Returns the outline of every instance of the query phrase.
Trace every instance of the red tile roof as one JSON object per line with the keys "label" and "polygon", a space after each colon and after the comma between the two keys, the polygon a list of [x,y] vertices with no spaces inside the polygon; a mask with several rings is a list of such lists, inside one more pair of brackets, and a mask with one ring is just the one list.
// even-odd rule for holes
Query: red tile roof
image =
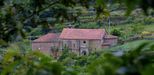
{"label": "red tile roof", "polygon": [[60,39],[82,39],[93,40],[102,39],[105,35],[105,30],[103,29],[76,29],[70,28],[72,29],[68,28],[64,28],[60,36]]}
{"label": "red tile roof", "polygon": [[40,37],[37,39],[32,42],[50,42],[54,40],[57,40],[59,38],[59,34],[51,33],[49,33],[45,35]]}

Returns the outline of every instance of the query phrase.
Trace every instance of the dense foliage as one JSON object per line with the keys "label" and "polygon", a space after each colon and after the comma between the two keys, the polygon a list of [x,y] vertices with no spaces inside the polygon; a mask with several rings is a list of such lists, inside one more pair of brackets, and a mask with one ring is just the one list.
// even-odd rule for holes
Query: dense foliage
{"label": "dense foliage", "polygon": [[109,51],[104,51],[92,53],[91,55],[87,56],[77,56],[71,53],[69,53],[66,49],[65,51],[62,55],[63,58],[59,58],[58,60],[52,58],[44,55],[39,52],[34,52],[30,51],[26,53],[23,54],[20,50],[14,49],[16,50],[9,50],[4,53],[1,57],[0,67],[1,67],[0,73],[3,75],[9,74],[10,75],[35,75],[153,75],[154,66],[154,59],[153,61],[154,55],[154,45],[153,43],[145,42],[138,47],[128,51],[113,51],[115,52]]}

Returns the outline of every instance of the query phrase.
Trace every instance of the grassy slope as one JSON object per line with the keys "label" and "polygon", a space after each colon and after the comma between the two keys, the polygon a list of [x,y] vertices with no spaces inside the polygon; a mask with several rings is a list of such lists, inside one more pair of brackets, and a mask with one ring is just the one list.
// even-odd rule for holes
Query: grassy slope
{"label": "grassy slope", "polygon": [[143,26],[146,28],[143,30],[148,31],[154,31],[154,24],[153,25],[149,25]]}
{"label": "grassy slope", "polygon": [[[111,26],[111,30],[114,28],[121,28],[126,29],[132,26],[132,25],[136,25],[134,24],[125,24],[127,25],[123,25]],[[141,25],[144,27],[143,31],[154,31],[154,24],[150,24],[152,25]]]}
{"label": "grassy slope", "polygon": [[141,44],[147,41],[143,40],[138,40],[140,41],[135,41],[123,44],[124,45],[120,45],[109,49],[109,50],[114,51],[118,50],[122,50],[126,51],[131,50],[137,47]]}
{"label": "grassy slope", "polygon": [[[126,51],[131,50],[137,47],[144,42],[147,42],[144,40],[138,40],[140,41],[135,41],[123,44],[124,45],[120,45],[109,49],[109,50],[114,51],[118,50],[122,50]],[[125,29],[126,34],[127,33],[129,33],[129,30],[130,26],[134,25],[132,24],[133,25],[129,24],[128,24],[126,25],[121,25],[115,26],[111,26],[111,30],[115,28],[120,28]],[[143,25],[144,29],[141,31],[154,31],[154,24],[150,24],[152,25]],[[131,34],[131,33],[130,32],[130,34]],[[152,37],[153,39],[153,36]],[[127,32],[127,31],[128,31],[128,32]]]}

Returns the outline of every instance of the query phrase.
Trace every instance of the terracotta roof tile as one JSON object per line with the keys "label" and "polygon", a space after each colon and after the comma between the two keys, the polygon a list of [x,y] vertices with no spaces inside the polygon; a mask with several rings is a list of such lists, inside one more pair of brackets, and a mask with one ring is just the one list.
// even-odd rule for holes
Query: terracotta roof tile
{"label": "terracotta roof tile", "polygon": [[53,40],[55,40],[59,38],[59,34],[51,33],[49,33],[45,35],[40,37],[37,39],[32,42],[49,42]]}
{"label": "terracotta roof tile", "polygon": [[102,39],[103,36],[105,36],[105,30],[103,29],[76,29],[70,28],[72,29],[68,28],[64,28],[60,36],[60,39],[86,39],[91,40],[98,39]]}

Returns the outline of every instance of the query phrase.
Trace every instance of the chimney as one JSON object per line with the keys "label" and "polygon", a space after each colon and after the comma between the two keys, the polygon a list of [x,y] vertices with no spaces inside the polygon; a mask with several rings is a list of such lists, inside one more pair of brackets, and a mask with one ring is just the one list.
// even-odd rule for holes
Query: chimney
{"label": "chimney", "polygon": [[74,27],[70,22],[67,26],[67,28],[74,28]]}

